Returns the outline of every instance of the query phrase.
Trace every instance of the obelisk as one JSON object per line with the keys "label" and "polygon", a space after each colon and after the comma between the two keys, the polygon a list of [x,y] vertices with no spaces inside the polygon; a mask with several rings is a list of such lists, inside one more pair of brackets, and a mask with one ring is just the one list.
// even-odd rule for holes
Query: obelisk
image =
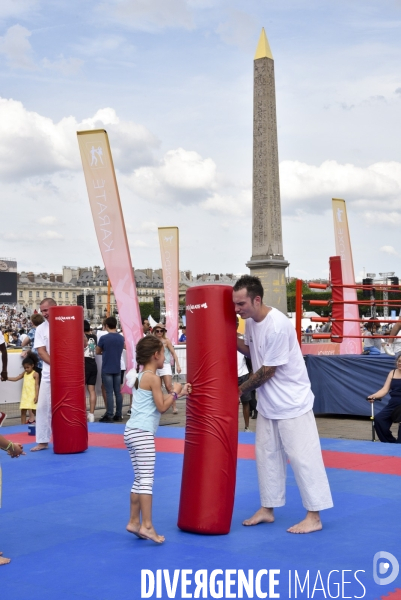
{"label": "obelisk", "polygon": [[265,292],[264,303],[287,314],[287,300],[285,270],[289,264],[283,257],[279,172],[275,90],[274,61],[264,28],[262,30],[254,60],[254,106],[253,129],[253,212],[252,235],[252,257],[247,264],[252,274],[261,279]]}

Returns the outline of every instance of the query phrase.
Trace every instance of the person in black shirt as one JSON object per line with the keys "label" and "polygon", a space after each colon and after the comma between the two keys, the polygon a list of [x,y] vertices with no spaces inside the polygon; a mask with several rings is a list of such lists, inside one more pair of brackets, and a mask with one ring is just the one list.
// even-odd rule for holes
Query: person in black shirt
{"label": "person in black shirt", "polygon": [[88,343],[84,350],[85,362],[85,384],[87,385],[89,396],[89,404],[90,408],[87,416],[88,422],[95,422],[94,413],[96,405],[96,393],[95,389],[97,376],[97,366],[95,358],[95,351],[97,343],[97,336],[91,332],[90,324],[86,319],[84,322],[84,333],[87,339]]}

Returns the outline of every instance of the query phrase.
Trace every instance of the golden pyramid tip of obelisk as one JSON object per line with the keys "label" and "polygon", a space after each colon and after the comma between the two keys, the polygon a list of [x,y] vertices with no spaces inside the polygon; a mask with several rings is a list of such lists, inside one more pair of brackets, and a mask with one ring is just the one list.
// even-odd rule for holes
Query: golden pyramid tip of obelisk
{"label": "golden pyramid tip of obelisk", "polygon": [[273,56],[270,47],[264,28],[262,28],[262,31],[259,40],[255,55],[254,60],[257,60],[263,58],[269,58],[273,60]]}

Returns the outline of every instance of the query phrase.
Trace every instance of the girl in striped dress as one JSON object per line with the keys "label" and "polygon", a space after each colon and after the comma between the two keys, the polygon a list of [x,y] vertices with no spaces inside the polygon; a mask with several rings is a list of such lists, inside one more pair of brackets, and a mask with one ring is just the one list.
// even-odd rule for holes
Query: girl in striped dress
{"label": "girl in striped dress", "polygon": [[[148,336],[141,339],[136,346],[136,361],[138,366],[144,366],[137,379],[133,391],[133,400],[130,418],[126,425],[124,436],[125,443],[129,451],[134,471],[135,477],[130,496],[130,517],[127,527],[127,531],[141,538],[148,539],[161,544],[165,541],[164,536],[157,534],[152,523],[152,491],[154,478],[155,456],[155,443],[154,438],[159,422],[161,413],[165,413],[177,398],[186,396],[191,390],[191,384],[183,386],[175,382],[173,391],[163,396],[161,385],[161,379],[155,372],[162,367],[164,362],[164,346],[162,341],[152,336]],[[126,376],[128,381],[132,371]]]}

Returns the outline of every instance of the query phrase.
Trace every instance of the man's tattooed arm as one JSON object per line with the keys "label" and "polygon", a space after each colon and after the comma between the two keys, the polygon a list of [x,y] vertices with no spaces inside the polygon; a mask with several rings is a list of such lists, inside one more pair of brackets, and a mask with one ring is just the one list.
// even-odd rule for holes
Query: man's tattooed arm
{"label": "man's tattooed arm", "polygon": [[254,373],[250,374],[248,380],[243,383],[239,388],[240,396],[247,392],[249,392],[258,388],[275,375],[276,367],[262,366],[259,370]]}

